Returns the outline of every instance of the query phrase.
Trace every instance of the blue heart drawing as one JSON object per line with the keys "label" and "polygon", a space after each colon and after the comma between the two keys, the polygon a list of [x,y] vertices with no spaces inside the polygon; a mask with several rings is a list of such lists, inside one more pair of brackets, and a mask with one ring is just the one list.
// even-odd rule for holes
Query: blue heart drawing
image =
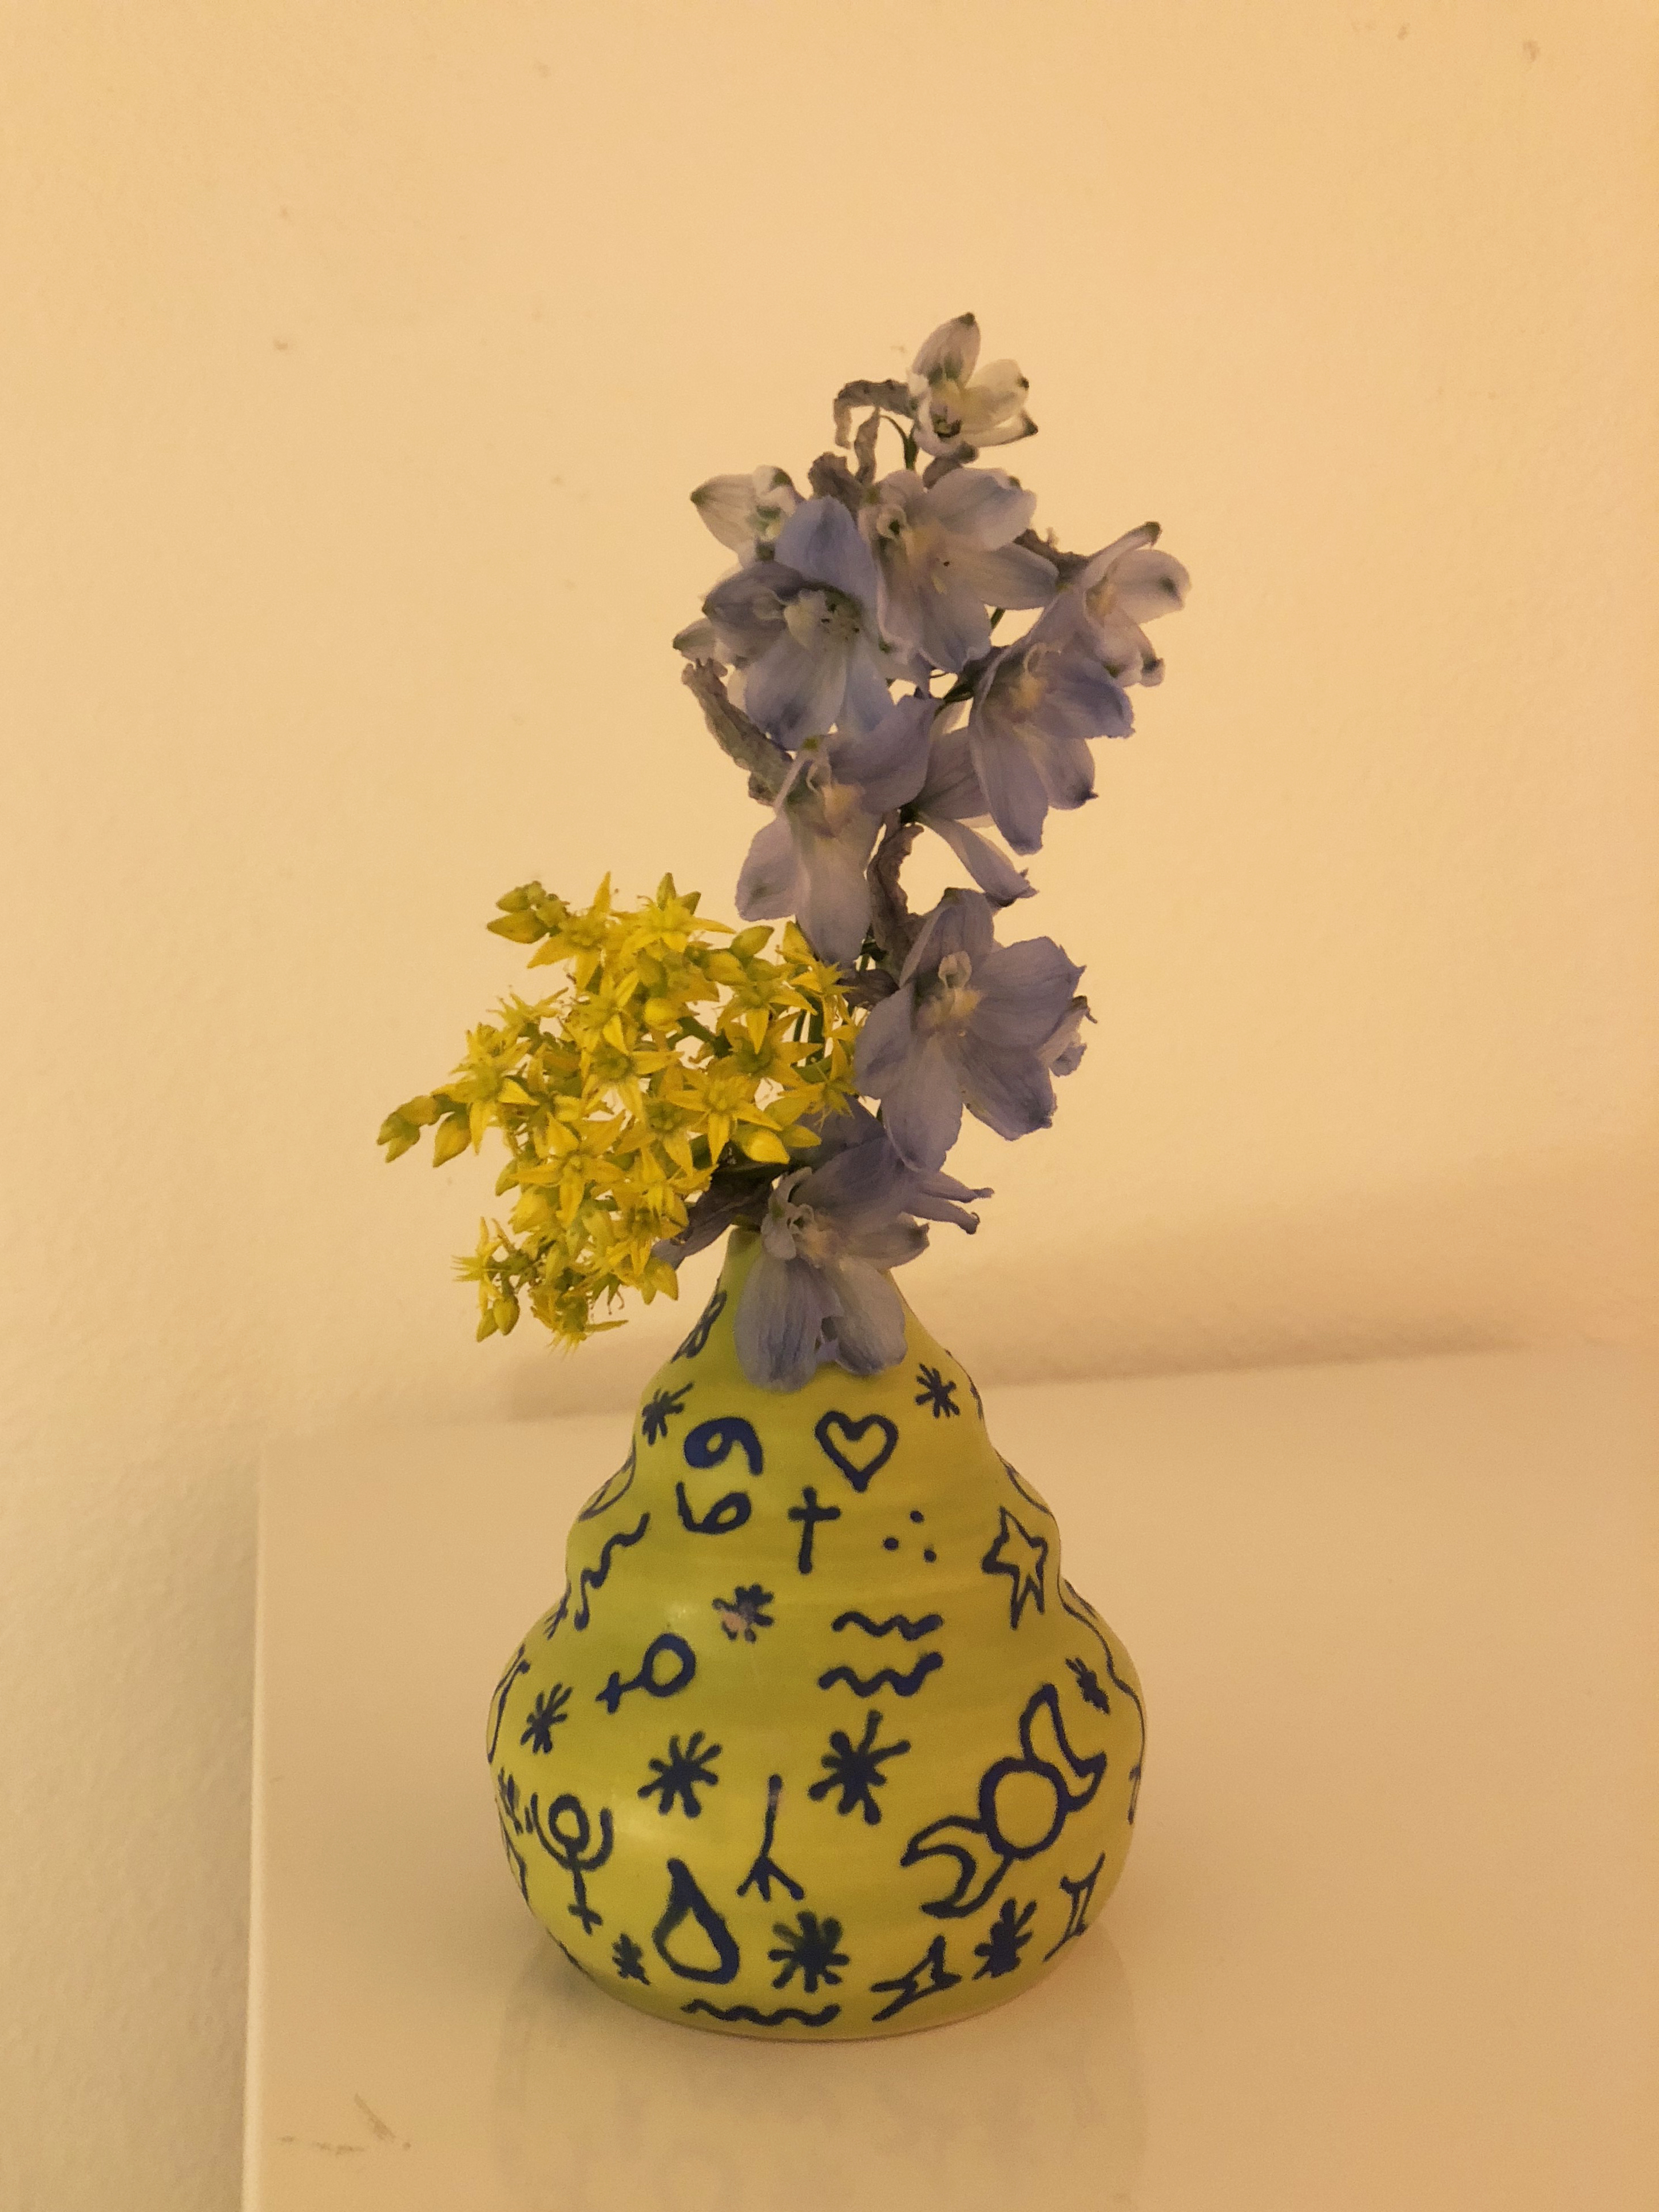
{"label": "blue heart drawing", "polygon": [[[873,1413],[856,1420],[834,1409],[821,1416],[813,1431],[821,1449],[859,1493],[863,1494],[873,1475],[890,1460],[898,1440],[898,1426],[885,1415]],[[878,1432],[878,1442],[873,1454],[862,1464],[849,1457],[835,1441],[831,1432],[836,1430],[848,1445],[856,1445],[872,1428]]]}

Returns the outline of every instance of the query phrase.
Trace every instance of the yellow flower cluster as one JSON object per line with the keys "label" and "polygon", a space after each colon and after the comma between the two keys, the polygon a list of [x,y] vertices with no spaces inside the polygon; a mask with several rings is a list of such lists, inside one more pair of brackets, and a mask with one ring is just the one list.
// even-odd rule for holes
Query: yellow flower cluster
{"label": "yellow flower cluster", "polygon": [[687,1209],[722,1163],[783,1164],[818,1141],[807,1120],[848,1105],[856,1027],[834,968],[819,963],[793,922],[784,928],[779,958],[761,957],[774,932],[765,925],[741,930],[697,918],[698,894],[680,895],[669,876],[633,910],[613,911],[608,877],[589,908],[578,910],[532,882],[500,898],[493,933],[537,947],[529,964],[566,967],[564,986],[533,1004],[515,996],[469,1036],[467,1054],[447,1082],[398,1108],[383,1123],[378,1140],[395,1159],[434,1129],[433,1164],[441,1165],[498,1129],[509,1153],[496,1192],[518,1194],[508,1223],[483,1221],[477,1249],[457,1263],[462,1277],[478,1285],[480,1338],[515,1327],[523,1304],[567,1344],[620,1322],[593,1318],[627,1289],[676,1295],[676,1273],[652,1248],[686,1226]]}

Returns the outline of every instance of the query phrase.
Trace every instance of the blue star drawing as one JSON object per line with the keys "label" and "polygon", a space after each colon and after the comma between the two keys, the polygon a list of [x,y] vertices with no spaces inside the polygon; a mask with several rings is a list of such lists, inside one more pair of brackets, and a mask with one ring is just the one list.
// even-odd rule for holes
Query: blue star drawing
{"label": "blue star drawing", "polygon": [[547,1692],[537,1692],[520,1740],[536,1753],[549,1753],[552,1747],[552,1730],[569,1717],[565,1710],[572,1693],[569,1688],[556,1682]]}
{"label": "blue star drawing", "polygon": [[642,1437],[648,1446],[667,1435],[671,1419],[683,1409],[684,1401],[694,1386],[689,1382],[677,1390],[660,1389],[646,1403],[641,1413]]}
{"label": "blue star drawing", "polygon": [[677,1796],[687,1817],[699,1817],[702,1808],[695,1793],[696,1789],[717,1787],[720,1777],[714,1772],[711,1762],[720,1755],[723,1747],[716,1742],[704,1746],[703,1732],[698,1729],[689,1736],[683,1750],[678,1735],[671,1735],[666,1759],[647,1760],[657,1778],[648,1782],[635,1793],[641,1800],[659,1793],[659,1813],[665,1815],[672,1809]]}
{"label": "blue star drawing", "polygon": [[819,1761],[826,1771],[824,1778],[809,1787],[808,1796],[820,1802],[834,1789],[842,1792],[837,1811],[842,1816],[860,1808],[866,1826],[878,1824],[882,1814],[872,1792],[888,1779],[880,1771],[881,1762],[908,1752],[911,1747],[907,1740],[878,1748],[875,1742],[883,1716],[873,1708],[868,1714],[860,1741],[854,1745],[846,1732],[836,1729],[830,1736],[830,1752]]}
{"label": "blue star drawing", "polygon": [[1109,1699],[1094,1671],[1080,1660],[1074,1657],[1067,1660],[1066,1665],[1076,1679],[1080,1694],[1085,1704],[1103,1713],[1109,1714],[1111,1711]]}
{"label": "blue star drawing", "polygon": [[956,1382],[945,1378],[940,1370],[930,1365],[921,1364],[915,1378],[921,1387],[913,1401],[919,1405],[930,1405],[934,1419],[948,1416],[959,1416],[962,1409],[956,1402]]}
{"label": "blue star drawing", "polygon": [[1038,1613],[1045,1610],[1043,1576],[1049,1547],[1046,1540],[1030,1535],[1006,1507],[1000,1507],[1000,1531],[981,1561],[983,1572],[1006,1575],[1011,1579],[1010,1626],[1018,1629],[1027,1600],[1034,1601]]}
{"label": "blue star drawing", "polygon": [[1037,1909],[1035,1899],[1018,1909],[1012,1899],[1005,1899],[998,1915],[987,1931],[987,1940],[975,1946],[975,1955],[985,1960],[973,1978],[997,1978],[1012,1972],[1020,1965],[1020,1953],[1031,1939],[1026,1927]]}
{"label": "blue star drawing", "polygon": [[773,1594],[757,1584],[738,1587],[730,1601],[718,1598],[711,1601],[725,1635],[732,1641],[741,1639],[751,1644],[757,1641],[757,1630],[775,1625],[773,1617],[763,1609],[773,1601]]}
{"label": "blue star drawing", "polygon": [[781,1940],[781,1948],[769,1949],[768,1958],[782,1965],[771,1986],[780,1990],[788,1985],[797,1971],[801,1974],[805,1992],[811,1995],[822,1983],[835,1986],[842,1978],[835,1969],[849,1964],[848,1955],[838,1949],[842,1933],[842,1923],[827,1916],[821,1923],[812,1911],[803,1910],[797,1915],[798,1927],[793,1929],[784,1923],[775,1923],[774,1932]]}
{"label": "blue star drawing", "polygon": [[642,1949],[634,1939],[624,1933],[618,1936],[612,1949],[613,1964],[620,1978],[648,1984],[648,1977],[644,1970]]}

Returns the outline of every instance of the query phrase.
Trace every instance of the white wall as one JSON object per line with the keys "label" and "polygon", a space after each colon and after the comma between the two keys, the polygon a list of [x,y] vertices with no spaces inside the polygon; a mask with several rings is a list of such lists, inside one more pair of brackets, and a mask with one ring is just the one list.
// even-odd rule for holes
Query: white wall
{"label": "white wall", "polygon": [[191,2212],[234,2201],[239,2085],[252,1471],[263,1439],[343,1422],[465,1419],[625,1403],[677,1320],[654,1317],[563,1363],[528,1340],[477,1350],[447,1256],[471,1239],[481,1177],[376,1158],[380,1114],[451,1064],[465,1021],[517,979],[516,955],[481,930],[496,891],[532,872],[573,892],[673,871],[721,911],[756,816],[701,732],[666,642],[720,565],[684,495],[714,470],[811,459],[842,376],[895,371],[931,324],[968,306],[1029,374],[1042,434],[1015,464],[1070,544],[1158,515],[1197,581],[1132,744],[1103,750],[1100,804],[1057,823],[1022,921],[1085,958],[1100,1028],[1049,1137],[965,1146],[965,1171],[999,1189],[974,1244],[944,1236],[906,1289],[986,1379],[1659,1336],[1653,1216],[1652,16],[1618,0],[1357,4],[792,4],[262,0],[110,9],[40,3],[0,21],[8,121],[1,212],[7,994],[0,1493],[0,2201],[23,2212]]}

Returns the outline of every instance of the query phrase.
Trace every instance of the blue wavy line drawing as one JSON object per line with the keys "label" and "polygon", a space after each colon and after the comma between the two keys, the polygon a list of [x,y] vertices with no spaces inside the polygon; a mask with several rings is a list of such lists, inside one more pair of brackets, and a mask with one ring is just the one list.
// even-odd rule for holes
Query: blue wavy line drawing
{"label": "blue wavy line drawing", "polygon": [[580,1572],[577,1608],[573,1617],[573,1627],[578,1631],[586,1629],[592,1615],[588,1601],[591,1591],[602,1587],[608,1577],[613,1556],[618,1549],[630,1547],[641,1540],[648,1526],[650,1516],[647,1510],[632,1531],[617,1531],[605,1541],[597,1568],[583,1568]]}
{"label": "blue wavy line drawing", "polygon": [[879,1638],[896,1629],[905,1642],[912,1642],[942,1627],[943,1617],[932,1613],[915,1621],[896,1613],[878,1624],[860,1611],[848,1611],[841,1614],[831,1624],[833,1632],[854,1625],[872,1636]]}
{"label": "blue wavy line drawing", "polygon": [[841,2007],[834,2002],[812,2014],[795,2007],[784,2007],[766,2014],[746,2003],[724,2008],[700,1998],[688,2002],[680,2008],[685,2013],[702,2012],[726,2022],[740,2021],[761,2027],[775,2027],[789,2020],[808,2027],[823,2027],[839,2016]]}
{"label": "blue wavy line drawing", "polygon": [[869,1698],[884,1686],[890,1686],[896,1695],[907,1698],[917,1693],[930,1672],[944,1665],[944,1656],[935,1651],[924,1655],[908,1674],[902,1675],[886,1668],[866,1680],[855,1674],[850,1667],[842,1665],[829,1670],[818,1678],[818,1686],[826,1689],[838,1681],[845,1681],[860,1697]]}

